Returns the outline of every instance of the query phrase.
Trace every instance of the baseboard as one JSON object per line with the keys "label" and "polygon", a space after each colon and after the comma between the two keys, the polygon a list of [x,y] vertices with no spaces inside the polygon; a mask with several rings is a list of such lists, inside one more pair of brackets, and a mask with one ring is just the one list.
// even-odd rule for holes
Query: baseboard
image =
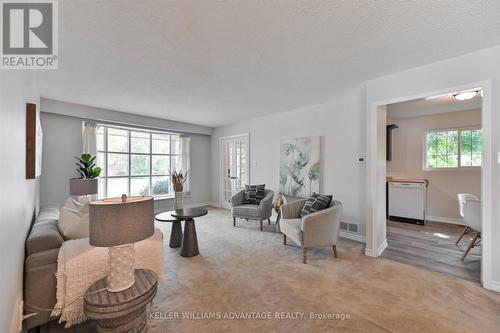
{"label": "baseboard", "polygon": [[343,230],[340,230],[339,233],[339,237],[352,240],[363,243],[366,243],[366,237],[362,235],[354,233],[347,232]]}
{"label": "baseboard", "polygon": [[217,202],[206,202],[206,206],[216,207],[217,208],[221,208],[221,204]]}
{"label": "baseboard", "polygon": [[374,252],[372,249],[365,248],[365,254],[366,256],[375,257],[379,257],[387,247],[388,246],[387,241],[385,238],[383,242]]}
{"label": "baseboard", "polygon": [[437,216],[433,216],[427,215],[426,218],[427,221],[431,221],[445,223],[461,225],[465,225],[463,221],[459,219],[442,217]]}
{"label": "baseboard", "polygon": [[497,292],[500,292],[500,282],[494,281],[488,281],[490,282],[485,282],[483,286],[486,290],[487,289]]}

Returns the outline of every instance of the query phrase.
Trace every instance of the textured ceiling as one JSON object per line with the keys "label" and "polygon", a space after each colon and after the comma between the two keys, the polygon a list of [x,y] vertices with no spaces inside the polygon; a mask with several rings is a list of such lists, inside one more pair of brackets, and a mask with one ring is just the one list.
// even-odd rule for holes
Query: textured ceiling
{"label": "textured ceiling", "polygon": [[322,103],[351,91],[368,79],[495,45],[500,44],[500,1],[292,1],[247,1],[184,0],[180,1],[122,0],[91,1],[85,0],[59,0],[59,70],[45,71],[41,74],[42,97],[211,126],[216,126],[257,116]]}

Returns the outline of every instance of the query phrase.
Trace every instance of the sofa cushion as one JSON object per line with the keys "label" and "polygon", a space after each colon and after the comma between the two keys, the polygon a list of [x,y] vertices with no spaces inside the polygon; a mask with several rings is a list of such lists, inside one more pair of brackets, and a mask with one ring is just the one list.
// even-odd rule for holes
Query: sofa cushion
{"label": "sofa cushion", "polygon": [[258,205],[265,195],[265,184],[260,184],[262,185],[245,185],[245,192],[243,202],[243,204],[249,204]]}
{"label": "sofa cushion", "polygon": [[85,204],[87,205],[75,206],[75,209],[66,207],[62,207],[60,211],[60,215],[58,223],[59,230],[65,239],[76,239],[85,238],[89,237],[89,205]]}
{"label": "sofa cushion", "polygon": [[57,221],[42,221],[34,224],[32,229],[26,241],[26,251],[28,256],[34,253],[47,250],[60,248],[63,244],[64,240],[60,233],[58,228]]}
{"label": "sofa cushion", "polygon": [[258,207],[260,206],[249,204],[244,204],[244,205],[232,207],[232,216],[241,217],[246,217],[259,219],[260,217],[260,213]]}
{"label": "sofa cushion", "polygon": [[45,207],[41,209],[34,223],[35,224],[48,221],[57,221],[59,218],[59,207],[55,206],[48,206],[50,207]]}
{"label": "sofa cushion", "polygon": [[322,210],[328,208],[332,200],[332,195],[326,195],[318,194],[313,192],[313,194],[306,201],[301,211],[301,217],[305,216],[308,214]]}

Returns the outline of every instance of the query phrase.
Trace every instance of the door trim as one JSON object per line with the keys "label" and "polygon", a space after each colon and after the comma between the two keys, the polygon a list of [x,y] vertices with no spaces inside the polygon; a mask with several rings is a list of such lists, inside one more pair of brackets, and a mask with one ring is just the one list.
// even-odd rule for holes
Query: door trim
{"label": "door trim", "polygon": [[219,175],[220,179],[219,184],[219,203],[221,208],[224,208],[223,203],[223,191],[224,181],[223,158],[223,149],[222,144],[223,140],[232,139],[242,137],[246,138],[248,145],[247,157],[248,163],[247,161],[248,167],[248,180],[250,184],[251,173],[250,172],[250,132],[238,134],[228,136],[224,136],[219,138]]}

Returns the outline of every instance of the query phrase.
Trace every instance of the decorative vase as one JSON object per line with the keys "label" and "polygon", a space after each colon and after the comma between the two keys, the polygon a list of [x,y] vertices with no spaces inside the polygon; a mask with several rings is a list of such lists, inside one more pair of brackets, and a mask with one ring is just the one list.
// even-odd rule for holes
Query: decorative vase
{"label": "decorative vase", "polygon": [[181,191],[175,191],[174,208],[174,210],[182,210],[183,208],[183,192]]}

